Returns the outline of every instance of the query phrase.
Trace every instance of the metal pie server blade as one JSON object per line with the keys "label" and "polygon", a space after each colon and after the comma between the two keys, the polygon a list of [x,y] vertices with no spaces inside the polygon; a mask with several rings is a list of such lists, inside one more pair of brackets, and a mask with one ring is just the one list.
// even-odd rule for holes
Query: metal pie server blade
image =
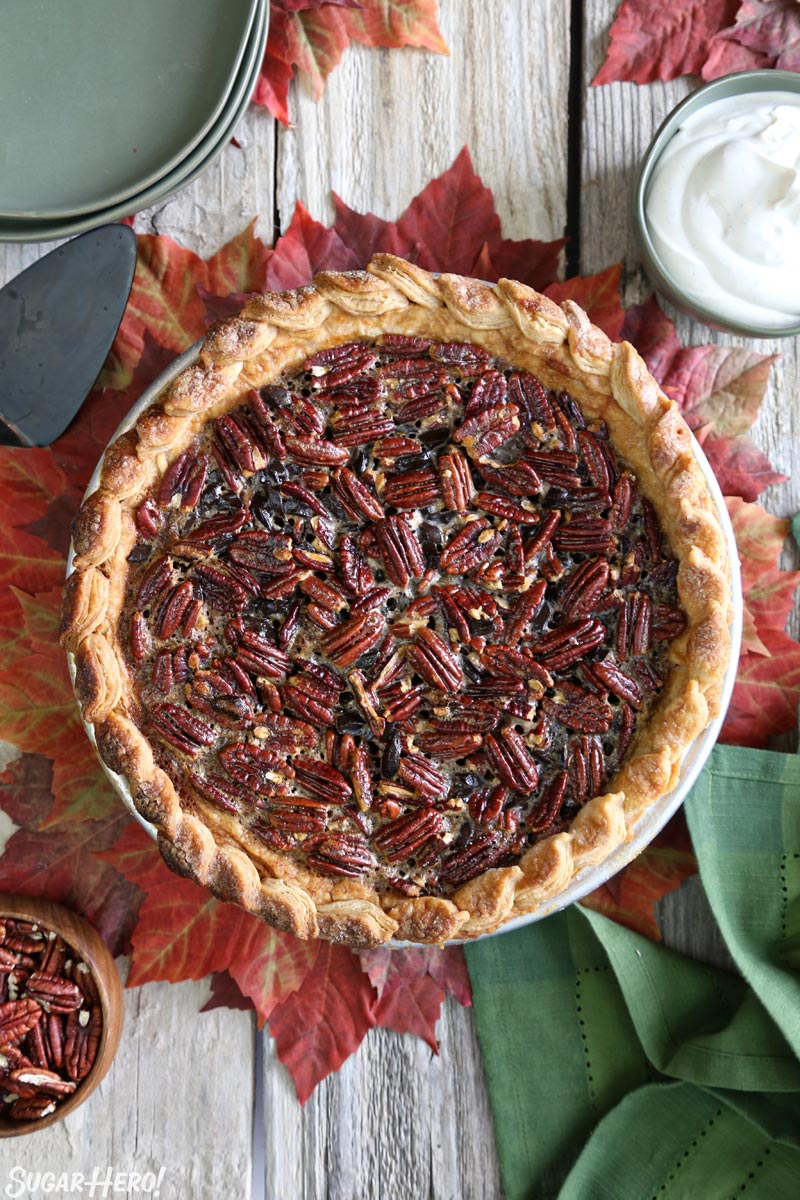
{"label": "metal pie server blade", "polygon": [[24,446],[47,446],[63,433],[82,405],[107,356],[124,313],[133,280],[137,255],[136,235],[127,225],[113,224],[94,229],[54,249],[0,289],[0,444]]}

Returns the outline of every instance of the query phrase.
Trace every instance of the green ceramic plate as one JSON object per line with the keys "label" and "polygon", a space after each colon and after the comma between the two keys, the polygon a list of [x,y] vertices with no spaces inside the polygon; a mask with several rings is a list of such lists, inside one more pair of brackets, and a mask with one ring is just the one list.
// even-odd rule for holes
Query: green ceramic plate
{"label": "green ceramic plate", "polygon": [[247,48],[259,0],[166,0],[2,0],[0,51],[0,218],[67,218],[123,201],[163,177],[206,137],[223,112]]}
{"label": "green ceramic plate", "polygon": [[56,221],[41,221],[0,219],[0,241],[21,242],[43,241],[71,237],[102,224],[117,220],[163,200],[196,178],[215,160],[228,143],[247,106],[257,81],[266,43],[268,24],[268,11],[266,3],[261,3],[240,70],[229,96],[224,112],[200,144],[175,169],[152,186],[122,202],[76,218]]}

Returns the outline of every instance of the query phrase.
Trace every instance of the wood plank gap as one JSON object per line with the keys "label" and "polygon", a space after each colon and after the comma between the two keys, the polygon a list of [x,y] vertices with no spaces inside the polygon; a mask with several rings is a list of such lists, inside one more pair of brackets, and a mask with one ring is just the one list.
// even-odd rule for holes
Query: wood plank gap
{"label": "wood plank gap", "polygon": [[566,215],[565,236],[569,239],[565,249],[566,274],[568,278],[581,272],[581,212],[583,99],[584,91],[583,68],[584,24],[583,0],[571,0],[570,11],[570,52],[568,98],[567,179]]}
{"label": "wood plank gap", "polygon": [[273,249],[281,233],[280,212],[278,193],[279,165],[279,138],[280,132],[278,119],[274,118],[273,170],[272,187],[273,194],[272,213],[272,243]]}
{"label": "wood plank gap", "polygon": [[264,1029],[259,1029],[254,1019],[253,1025],[254,1035],[253,1039],[254,1079],[254,1099],[252,1121],[252,1171],[251,1200],[265,1200],[266,1167],[265,1156],[264,1112]]}

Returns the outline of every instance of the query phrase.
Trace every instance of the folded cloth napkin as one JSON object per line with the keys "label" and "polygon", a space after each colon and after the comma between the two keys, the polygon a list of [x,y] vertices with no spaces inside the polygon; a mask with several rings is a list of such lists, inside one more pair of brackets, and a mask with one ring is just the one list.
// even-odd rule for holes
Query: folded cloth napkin
{"label": "folded cloth napkin", "polygon": [[578,906],[516,932],[473,944],[466,951],[506,1200],[724,1200],[745,1195],[755,1200],[797,1200],[800,1195],[800,757],[733,747],[716,747],[685,805],[703,887],[740,976],[699,963]]}

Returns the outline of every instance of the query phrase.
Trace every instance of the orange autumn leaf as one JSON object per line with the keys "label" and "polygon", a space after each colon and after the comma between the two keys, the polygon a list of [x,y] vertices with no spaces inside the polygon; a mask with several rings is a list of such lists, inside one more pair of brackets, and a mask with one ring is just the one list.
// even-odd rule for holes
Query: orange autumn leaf
{"label": "orange autumn leaf", "polygon": [[1,446],[0,451],[0,524],[27,525],[45,515],[52,500],[63,492],[67,485],[67,480],[49,448],[24,448]]}
{"label": "orange autumn leaf", "polygon": [[206,262],[165,235],[139,235],[136,273],[127,309],[100,380],[104,387],[125,388],[130,382],[144,350],[146,332],[161,347],[177,355],[197,341],[205,332],[205,310],[198,288],[202,287],[211,292],[221,289],[243,293],[263,287],[265,266],[271,251],[254,235],[254,220],[242,233],[227,243]]}
{"label": "orange autumn leaf", "polygon": [[[14,589],[7,594],[8,614],[6,618],[20,630],[24,648],[15,642],[15,659],[0,670],[0,737],[28,753],[42,754],[53,760],[52,786],[55,800],[43,826],[75,821],[104,819],[121,806],[89,742],[76,705],[68,673],[66,658],[57,641],[61,591],[60,587],[34,596]],[[0,637],[5,645],[8,632],[0,629]]]}
{"label": "orange autumn leaf", "polygon": [[3,587],[18,587],[34,591],[47,590],[62,584],[64,576],[64,556],[49,546],[39,538],[11,525],[0,524],[0,579]]}
{"label": "orange autumn leaf", "polygon": [[192,881],[177,877],[164,863],[153,839],[137,824],[131,823],[117,842],[99,856],[145,894],[132,938],[132,964],[127,986],[134,986],[154,979],[175,982],[226,970],[257,1011],[260,1025],[269,1017],[276,1005],[300,986],[316,958],[317,945],[313,942],[303,942],[264,923],[233,904],[222,903]]}
{"label": "orange autumn leaf", "polygon": [[656,905],[664,896],[678,888],[685,879],[696,873],[697,865],[688,837],[683,816],[679,813],[645,849],[642,853],[609,881],[588,895],[581,903],[658,942],[661,937],[656,918]]}
{"label": "orange autumn leaf", "polygon": [[586,311],[592,321],[597,325],[612,339],[619,338],[625,316],[621,303],[620,291],[621,263],[617,263],[594,275],[574,277],[562,282],[556,282],[544,289],[544,293],[558,304],[568,299],[575,301]]}
{"label": "orange autumn leaf", "polygon": [[231,960],[244,914],[235,906],[218,901],[198,885],[171,872],[163,861],[152,838],[137,823],[131,823],[113,847],[98,855],[144,893],[137,924],[132,936],[132,961],[127,983],[129,987],[155,980],[179,981],[185,979],[200,979],[212,972],[224,970]]}
{"label": "orange autumn leaf", "polygon": [[244,996],[248,997],[257,1014],[259,1026],[269,1019],[275,1007],[304,984],[316,960],[317,942],[304,941],[270,926],[243,912],[242,930],[237,942],[235,953],[227,967],[228,972]]}

